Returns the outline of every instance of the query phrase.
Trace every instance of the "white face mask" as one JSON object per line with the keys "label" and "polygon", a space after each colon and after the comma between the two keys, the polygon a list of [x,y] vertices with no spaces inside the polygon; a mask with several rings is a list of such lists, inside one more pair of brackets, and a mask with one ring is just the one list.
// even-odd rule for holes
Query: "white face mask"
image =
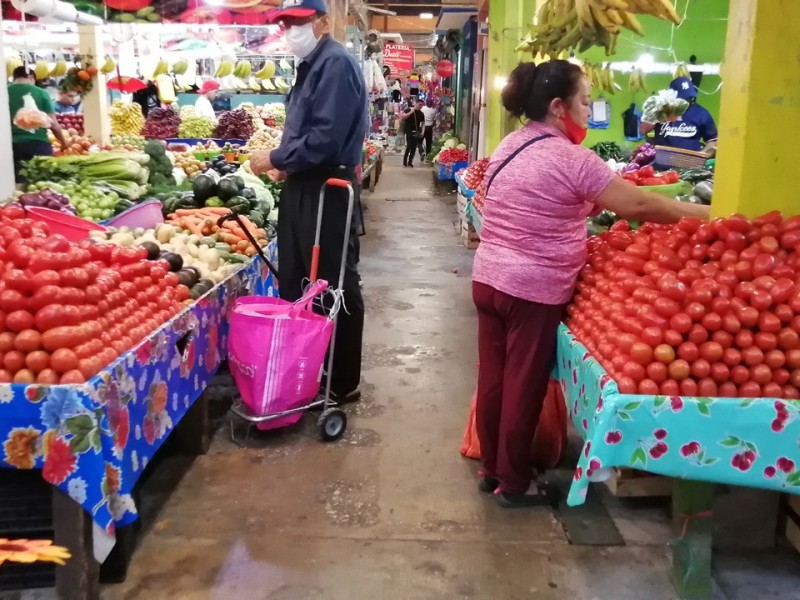
{"label": "white face mask", "polygon": [[318,42],[313,30],[313,23],[291,27],[285,31],[285,38],[287,45],[292,53],[300,59],[304,59],[313,52]]}

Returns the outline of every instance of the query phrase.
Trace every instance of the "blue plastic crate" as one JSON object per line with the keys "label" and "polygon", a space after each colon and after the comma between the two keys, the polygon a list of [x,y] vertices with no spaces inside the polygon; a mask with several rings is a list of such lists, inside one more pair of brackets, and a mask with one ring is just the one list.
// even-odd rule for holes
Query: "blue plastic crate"
{"label": "blue plastic crate", "polygon": [[455,177],[455,173],[462,169],[467,168],[469,164],[468,162],[458,162],[454,163],[439,163],[439,170],[438,179],[443,181],[446,180],[453,180]]}

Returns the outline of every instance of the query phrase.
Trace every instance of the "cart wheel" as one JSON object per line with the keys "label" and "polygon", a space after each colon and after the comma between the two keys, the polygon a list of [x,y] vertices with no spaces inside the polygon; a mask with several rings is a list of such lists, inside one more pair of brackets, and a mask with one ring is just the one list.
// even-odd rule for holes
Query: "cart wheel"
{"label": "cart wheel", "polygon": [[338,440],[345,432],[347,424],[347,418],[345,412],[336,408],[326,410],[321,416],[320,420],[321,436],[323,441],[330,442]]}

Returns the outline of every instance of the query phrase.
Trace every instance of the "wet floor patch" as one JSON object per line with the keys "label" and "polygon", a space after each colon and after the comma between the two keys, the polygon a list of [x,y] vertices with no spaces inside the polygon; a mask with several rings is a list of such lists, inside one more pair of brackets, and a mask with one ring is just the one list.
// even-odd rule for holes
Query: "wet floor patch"
{"label": "wet floor patch", "polygon": [[377,489],[375,485],[364,481],[355,483],[340,480],[325,483],[318,500],[325,506],[325,513],[330,523],[338,527],[347,528],[363,528],[373,526],[379,522],[380,508],[377,502]]}
{"label": "wet floor patch", "polygon": [[337,445],[338,446],[354,446],[364,448],[377,446],[381,441],[381,436],[375,431],[370,429],[348,428],[343,437]]}

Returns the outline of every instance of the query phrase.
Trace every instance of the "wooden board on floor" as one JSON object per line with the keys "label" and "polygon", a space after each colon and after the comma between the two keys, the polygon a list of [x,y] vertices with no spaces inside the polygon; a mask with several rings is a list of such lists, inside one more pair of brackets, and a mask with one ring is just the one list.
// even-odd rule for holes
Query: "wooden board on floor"
{"label": "wooden board on floor", "polygon": [[672,488],[671,478],[669,478],[631,469],[615,469],[615,474],[604,483],[615,497],[649,497],[670,496]]}

